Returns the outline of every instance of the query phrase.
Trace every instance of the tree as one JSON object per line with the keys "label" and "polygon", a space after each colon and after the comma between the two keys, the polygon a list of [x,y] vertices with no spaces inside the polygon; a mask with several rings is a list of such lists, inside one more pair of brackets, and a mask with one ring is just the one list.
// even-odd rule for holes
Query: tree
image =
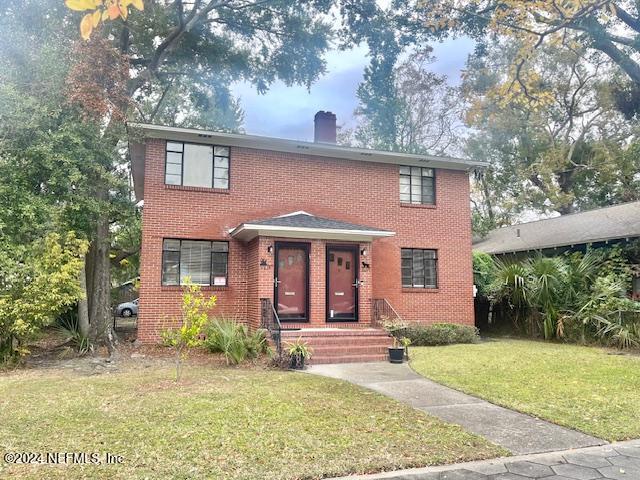
{"label": "tree", "polygon": [[515,96],[508,101],[496,95],[496,86],[504,83],[519,46],[498,43],[482,48],[469,60],[463,86],[468,107],[466,117],[467,124],[474,129],[466,146],[466,156],[489,160],[491,165],[486,171],[476,173],[473,198],[476,227],[479,231],[510,223],[523,212],[568,214],[576,211],[640,198],[637,181],[631,180],[629,171],[638,171],[640,159],[634,153],[637,127],[616,110],[609,85],[611,71],[600,55],[589,55],[583,50],[556,50],[542,46],[529,60],[529,66],[539,78],[544,79],[544,90],[553,93],[545,103],[534,104]]}
{"label": "tree", "polygon": [[[616,83],[618,99],[629,115],[634,115],[640,105],[640,64],[637,57],[640,49],[640,3],[629,0],[590,0],[565,2],[535,1],[521,0],[506,2],[495,0],[450,0],[442,1],[430,0],[416,4],[417,16],[425,21],[433,36],[440,38],[450,35],[465,34],[482,41],[491,36],[505,38],[519,45],[518,51],[512,60],[509,78],[499,89],[505,97],[526,95],[531,101],[539,101],[538,78],[530,68],[529,61],[537,49],[545,46],[558,49],[574,49],[578,47],[603,54],[619,74]],[[628,100],[632,101],[633,108],[629,106]]]}
{"label": "tree", "polygon": [[[121,219],[117,208],[113,208],[113,179],[122,173],[120,151],[125,118],[149,122],[169,120],[174,125],[184,121],[192,126],[220,128],[225,120],[227,129],[238,129],[240,110],[230,94],[230,86],[235,80],[251,81],[262,93],[277,79],[288,85],[296,84],[311,85],[325,70],[323,55],[335,40],[341,47],[360,41],[370,21],[381,13],[375,2],[307,0],[303,2],[218,0],[188,2],[178,1],[149,2],[143,13],[134,11],[123,20],[98,22],[89,42],[78,45],[68,56],[76,63],[68,69],[68,97],[74,109],[100,132],[98,142],[110,147],[110,163],[101,166],[89,183],[92,195],[99,207],[92,219],[87,267],[88,308],[94,341],[113,346],[109,305],[111,244],[114,223]],[[5,59],[14,66],[23,67],[35,59],[17,45],[43,45],[51,36],[68,42],[76,37],[78,14],[60,7],[54,0],[40,1],[7,0],[2,7],[2,45],[8,45]],[[336,31],[329,17],[335,13],[340,14],[345,24],[354,25],[353,32]],[[33,19],[36,11],[41,18]]]}
{"label": "tree", "polygon": [[189,278],[187,278],[183,289],[182,300],[182,314],[180,318],[174,320],[181,325],[177,328],[166,329],[162,333],[162,337],[164,344],[175,349],[176,382],[181,381],[182,369],[182,364],[187,354],[189,349],[201,345],[202,341],[201,336],[203,328],[208,320],[209,316],[209,312],[216,304],[217,298],[214,296],[207,298],[203,296],[200,286],[193,284]]}
{"label": "tree", "polygon": [[[87,241],[94,238],[97,219],[103,211],[117,220],[133,211],[128,189],[127,174],[121,156],[114,156],[114,147],[103,135],[103,126],[84,117],[83,112],[68,101],[69,93],[66,81],[72,65],[69,39],[75,34],[72,24],[58,21],[66,14],[66,9],[52,5],[49,15],[43,16],[38,8],[16,9],[16,2],[8,2],[2,6],[3,14],[0,19],[0,85],[1,125],[0,144],[3,172],[0,182],[4,188],[17,192],[23,199],[19,205],[8,205],[8,213],[15,209],[16,213],[5,232],[10,243],[25,244],[54,232],[64,235],[71,230]],[[86,283],[90,293],[94,284],[92,265],[88,260],[86,267]],[[101,198],[96,195],[96,183],[107,185],[108,195]],[[81,295],[81,307],[88,299],[87,312],[94,306],[94,295]],[[35,219],[17,213],[27,209],[38,212],[39,218]],[[109,293],[110,285],[103,290]],[[29,50],[20,47],[30,45]]]}
{"label": "tree", "polygon": [[65,5],[72,10],[84,12],[90,11],[84,15],[80,24],[80,32],[83,39],[89,40],[93,31],[102,21],[113,20],[120,18],[126,20],[129,13],[129,6],[132,6],[141,11],[145,8],[142,0],[65,0]]}
{"label": "tree", "polygon": [[[209,112],[237,112],[238,108],[229,95],[231,82],[241,79],[251,81],[262,93],[278,78],[288,85],[297,84],[311,85],[325,70],[323,57],[336,33],[326,16],[335,8],[348,23],[358,21],[364,15],[376,15],[379,10],[359,10],[362,2],[346,1],[338,3],[312,0],[299,2],[279,1],[228,1],[212,0],[191,2],[178,1],[151,3],[142,15],[130,15],[125,22],[103,25],[103,35],[111,34],[111,45],[129,66],[125,95],[134,107],[133,116],[140,114],[145,121],[152,122],[160,115],[172,114],[175,119],[188,118],[194,126],[209,127],[214,117]],[[194,116],[193,105],[204,113]],[[103,228],[96,238],[102,238],[107,229]],[[176,92],[189,91],[188,96]],[[376,3],[364,2],[365,7]],[[350,43],[345,37],[343,45]],[[104,315],[96,315],[104,321]]]}
{"label": "tree", "polygon": [[355,116],[359,123],[355,129],[342,135],[341,141],[363,147],[412,153],[451,154],[457,151],[462,142],[464,131],[461,106],[457,89],[448,85],[446,77],[435,74],[427,69],[433,60],[430,47],[414,52],[392,69],[389,74],[379,75],[370,70],[356,92],[360,102],[355,112]]}

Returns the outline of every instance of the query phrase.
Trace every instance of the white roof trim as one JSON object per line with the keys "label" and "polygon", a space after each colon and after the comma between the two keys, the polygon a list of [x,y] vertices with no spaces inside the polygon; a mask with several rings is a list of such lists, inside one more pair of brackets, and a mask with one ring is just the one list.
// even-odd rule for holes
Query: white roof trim
{"label": "white roof trim", "polygon": [[351,230],[323,228],[299,227],[293,227],[269,225],[249,224],[242,224],[229,231],[231,236],[248,242],[258,236],[321,239],[363,241],[371,241],[375,238],[392,237],[396,232],[386,231],[360,230],[356,229]]}
{"label": "white roof trim", "polygon": [[299,215],[304,215],[313,217],[314,215],[305,211],[298,211],[290,213],[281,215],[280,215],[274,218],[282,218],[294,216]]}
{"label": "white roof trim", "polygon": [[[226,146],[231,146],[327,157],[369,162],[459,170],[467,171],[476,168],[484,168],[488,166],[487,162],[443,156],[413,154],[349,147],[332,144],[301,141],[261,136],[230,133],[138,123],[127,123],[128,128],[141,130],[146,137],[188,142],[207,143]],[[134,137],[136,132],[129,132]]]}

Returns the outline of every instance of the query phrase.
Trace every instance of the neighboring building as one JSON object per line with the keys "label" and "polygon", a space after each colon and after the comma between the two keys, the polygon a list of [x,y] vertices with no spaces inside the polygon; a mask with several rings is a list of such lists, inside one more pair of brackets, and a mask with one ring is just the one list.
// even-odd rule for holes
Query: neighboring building
{"label": "neighboring building", "polygon": [[[492,231],[483,239],[474,240],[473,249],[498,256],[524,257],[539,251],[546,255],[558,254],[568,251],[578,251],[585,252],[587,248],[597,248],[609,245],[629,243],[640,239],[640,201],[636,201],[567,215],[500,228]],[[633,297],[640,299],[640,266],[633,265],[637,272],[633,280]]]}
{"label": "neighboring building", "polygon": [[[318,336],[317,328],[341,327],[340,336],[362,337],[359,351],[344,344],[333,352],[345,361],[380,358],[388,339],[365,327],[377,326],[382,314],[394,311],[406,321],[473,323],[469,170],[485,164],[460,159],[350,148],[336,145],[335,114],[319,112],[316,116],[315,143],[152,125],[129,125],[132,166],[136,196],[144,201],[140,278],[139,341],[158,342],[161,330],[171,325],[171,318],[179,314],[182,280],[187,276],[218,298],[217,311],[257,327],[266,323],[271,302],[284,329],[300,328],[294,336]],[[367,351],[362,339],[369,334],[384,342]],[[320,351],[316,348],[316,359],[321,361]]]}

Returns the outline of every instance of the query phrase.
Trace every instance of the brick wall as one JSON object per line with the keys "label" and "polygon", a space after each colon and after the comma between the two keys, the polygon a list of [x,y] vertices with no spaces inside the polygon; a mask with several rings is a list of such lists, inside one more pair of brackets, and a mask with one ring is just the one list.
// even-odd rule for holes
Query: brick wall
{"label": "brick wall", "polygon": [[[231,315],[255,325],[259,323],[259,297],[273,295],[273,259],[266,250],[275,239],[261,238],[246,244],[229,237],[228,231],[240,223],[302,210],[320,216],[396,231],[396,237],[375,240],[368,248],[371,270],[361,272],[365,282],[360,291],[360,317],[364,323],[370,320],[370,298],[386,298],[406,320],[430,323],[443,321],[473,324],[473,316],[469,182],[467,171],[436,170],[437,206],[406,206],[399,203],[398,166],[241,148],[231,148],[229,191],[164,185],[165,141],[151,138],[147,143],[145,166],[145,197],[144,201],[139,324],[139,339],[146,342],[157,341],[160,330],[172,323],[172,318],[179,314],[180,288],[161,286],[162,238],[179,238],[229,241],[229,278],[227,287],[205,287],[204,292],[218,296],[217,312]],[[438,290],[401,288],[400,252],[401,247],[438,249]],[[311,244],[311,324],[323,324],[325,316],[325,241],[313,240]],[[267,259],[269,267],[259,267],[259,260]]]}

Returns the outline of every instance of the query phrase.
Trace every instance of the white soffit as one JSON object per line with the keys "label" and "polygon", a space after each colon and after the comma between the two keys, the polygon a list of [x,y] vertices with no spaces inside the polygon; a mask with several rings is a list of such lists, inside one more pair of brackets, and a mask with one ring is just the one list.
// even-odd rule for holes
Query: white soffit
{"label": "white soffit", "polygon": [[245,241],[249,241],[259,236],[291,238],[318,239],[353,241],[371,241],[377,238],[381,238],[394,236],[396,232],[386,231],[362,230],[328,229],[320,228],[295,227],[264,225],[242,224],[230,231],[230,235],[235,238]]}

